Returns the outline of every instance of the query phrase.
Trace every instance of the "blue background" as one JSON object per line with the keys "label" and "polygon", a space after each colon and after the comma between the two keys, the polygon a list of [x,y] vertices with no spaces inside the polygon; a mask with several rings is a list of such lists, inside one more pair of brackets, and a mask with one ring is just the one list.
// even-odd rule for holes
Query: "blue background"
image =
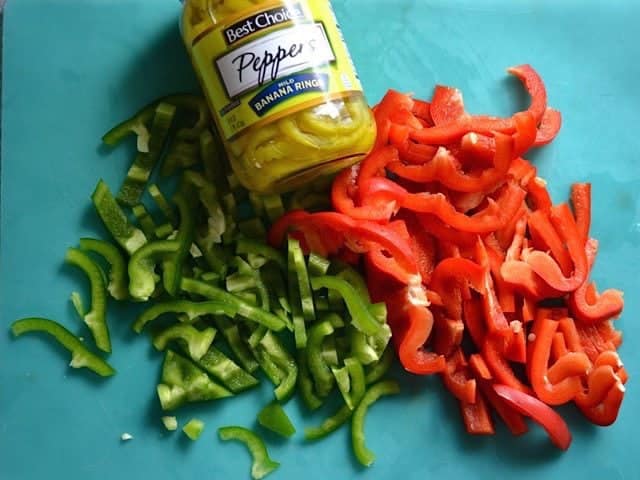
{"label": "blue background", "polygon": [[[241,445],[218,442],[216,427],[231,424],[253,425],[256,412],[272,397],[269,385],[233,400],[204,405],[179,413],[181,425],[196,415],[208,423],[201,440],[191,444],[180,432],[168,433],[163,428],[154,391],[161,360],[146,340],[131,333],[129,326],[136,311],[111,305],[108,313],[115,348],[110,360],[119,373],[105,382],[65,366],[68,356],[53,343],[34,337],[13,341],[7,331],[11,320],[31,314],[55,317],[80,335],[89,335],[71,311],[68,295],[85,285],[81,275],[62,264],[64,252],[82,236],[104,234],[91,209],[89,197],[99,176],[116,189],[132,157],[132,145],[109,152],[98,143],[106,129],[160,94],[195,89],[195,81],[178,35],[178,3],[171,0],[9,0],[4,17],[0,263],[0,478],[9,480],[139,478],[168,479],[249,478],[249,460]],[[507,78],[505,67],[526,62],[534,65],[547,81],[550,103],[564,114],[563,130],[556,142],[532,156],[558,202],[566,199],[571,181],[592,181],[594,193],[593,234],[600,239],[601,248],[594,276],[601,287],[619,287],[627,293],[625,314],[616,324],[626,333],[621,353],[632,378],[618,422],[608,429],[593,428],[571,407],[561,409],[575,435],[571,450],[563,454],[549,447],[539,428],[522,438],[512,438],[500,424],[496,437],[474,438],[464,433],[455,404],[435,378],[416,378],[394,371],[402,386],[402,395],[374,406],[367,421],[368,442],[379,458],[371,469],[364,471],[352,460],[347,427],[316,445],[305,445],[300,432],[289,442],[267,436],[272,457],[283,462],[273,479],[371,478],[446,479],[490,478],[549,479],[640,479],[636,463],[640,455],[636,434],[640,424],[638,388],[640,340],[638,286],[640,231],[640,138],[638,134],[640,50],[637,34],[640,5],[638,1],[382,0],[334,0],[335,9],[371,103],[391,87],[429,98],[435,82],[461,87],[469,111],[505,114],[526,106],[527,99],[514,79]],[[294,400],[285,407],[301,433],[303,425],[316,423],[327,411],[311,416]],[[121,444],[121,433],[130,432],[136,439]]]}

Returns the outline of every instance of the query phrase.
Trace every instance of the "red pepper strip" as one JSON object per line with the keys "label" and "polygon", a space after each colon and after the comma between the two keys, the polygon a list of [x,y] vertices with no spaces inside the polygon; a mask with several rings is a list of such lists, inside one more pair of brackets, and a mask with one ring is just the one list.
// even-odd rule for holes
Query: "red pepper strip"
{"label": "red pepper strip", "polygon": [[578,230],[583,241],[586,242],[589,237],[591,218],[591,183],[576,183],[572,185],[571,190],[570,198],[574,213]]}
{"label": "red pepper strip", "polygon": [[546,145],[553,141],[561,129],[562,119],[561,113],[557,110],[548,107],[545,111],[538,127],[536,138],[533,146],[536,147]]}
{"label": "red pepper strip", "polygon": [[496,200],[488,198],[488,206],[481,211],[471,216],[458,212],[454,208],[443,194],[431,194],[427,193],[407,194],[402,206],[412,211],[420,213],[430,213],[436,215],[439,219],[448,224],[453,228],[470,233],[488,233],[503,228],[506,224],[517,212],[524,199],[525,193],[522,189],[512,182],[508,182],[500,191]]}
{"label": "red pepper strip", "polygon": [[515,313],[516,309],[515,300],[515,296],[513,288],[505,282],[500,273],[500,267],[504,260],[503,256],[493,248],[487,248],[491,271],[495,285],[497,300],[502,312],[507,313]]}
{"label": "red pepper strip", "polygon": [[455,243],[463,247],[469,247],[474,246],[477,239],[477,235],[467,232],[463,232],[452,228],[436,216],[431,214],[416,214],[416,217],[422,228],[438,239],[450,243]]}
{"label": "red pepper strip", "polygon": [[511,367],[498,349],[496,344],[497,342],[490,338],[487,338],[482,347],[482,354],[485,361],[489,367],[493,375],[498,382],[508,385],[513,388],[526,393],[532,393],[531,389],[518,379]]}
{"label": "red pepper strip", "polygon": [[538,251],[523,251],[523,260],[551,287],[562,292],[569,292],[575,290],[585,281],[588,273],[588,267],[583,242],[572,214],[566,203],[551,207],[550,214],[551,221],[567,248],[573,264],[573,274],[569,277],[565,277],[557,263],[548,254]]}
{"label": "red pepper strip", "polygon": [[581,376],[585,375],[591,368],[591,362],[587,356],[581,352],[568,352],[566,355],[560,358],[550,367],[549,367],[547,376],[550,383],[552,384],[556,384],[567,378]]}
{"label": "red pepper strip", "polygon": [[472,354],[469,360],[469,364],[474,375],[478,381],[478,385],[482,394],[490,405],[495,409],[513,435],[520,435],[527,432],[528,428],[522,415],[506,404],[507,403],[496,394],[491,385],[493,378],[489,369],[484,360],[480,354]]}
{"label": "red pepper strip", "polygon": [[389,322],[393,329],[395,341],[399,359],[405,370],[415,374],[423,375],[443,372],[446,366],[445,357],[425,350],[424,346],[431,334],[434,323],[432,313],[425,305],[415,304],[416,299],[407,286],[393,294],[387,296],[386,302],[389,313]]}
{"label": "red pepper strip", "polygon": [[466,213],[479,207],[486,198],[486,192],[482,191],[472,192],[462,192],[450,191],[448,194],[449,199],[454,207],[459,211]]}
{"label": "red pepper strip", "polygon": [[532,343],[529,367],[529,379],[534,391],[539,399],[550,405],[560,405],[572,400],[582,389],[580,378],[576,375],[562,378],[556,383],[552,383],[548,375],[548,366],[551,350],[551,344],[558,325],[558,322],[545,315],[541,315],[535,321],[532,331],[536,337]]}
{"label": "red pepper strip", "polygon": [[525,324],[534,320],[536,313],[536,303],[534,299],[525,296],[522,300],[522,305],[521,314],[522,320]]}
{"label": "red pepper strip", "polygon": [[358,186],[361,186],[362,182],[373,177],[385,177],[386,173],[385,168],[389,163],[399,161],[398,151],[395,147],[387,146],[372,151],[360,164],[360,166],[356,182]]}
{"label": "red pepper strip", "polygon": [[439,148],[436,154],[431,161],[422,165],[404,165],[398,162],[388,164],[389,170],[399,176],[416,182],[428,182],[436,180],[450,189],[461,192],[470,192],[489,191],[501,180],[505,177],[513,157],[514,141],[511,137],[496,133],[496,148],[493,168],[484,169],[480,175],[468,175],[462,171],[459,160],[443,147]]}
{"label": "red pepper strip", "polygon": [[429,284],[436,262],[436,243],[434,238],[426,231],[421,226],[416,217],[416,216],[404,211],[401,217],[405,220],[406,230],[407,228],[413,255],[417,262],[419,272],[425,285]]}
{"label": "red pepper strip", "polygon": [[478,299],[470,299],[463,302],[463,318],[465,327],[475,345],[482,345],[484,342],[486,334],[486,327],[484,321],[482,310],[482,306]]}
{"label": "red pepper strip", "polygon": [[462,93],[459,89],[440,85],[436,85],[433,96],[431,100],[430,112],[432,121],[436,126],[447,123],[456,121],[462,117],[465,113]]}
{"label": "red pepper strip", "polygon": [[439,262],[433,272],[430,287],[430,288],[438,293],[442,298],[446,311],[450,318],[457,319],[462,319],[462,305],[459,291],[460,285],[470,285],[473,289],[482,294],[485,294],[485,284],[484,282],[486,270],[476,263],[470,260],[461,258],[447,258]]}
{"label": "red pepper strip", "polygon": [[411,129],[418,129],[423,128],[423,124],[419,120],[412,112],[413,107],[409,109],[403,107],[395,111],[390,114],[389,118],[393,124],[405,126],[409,127]]}
{"label": "red pepper strip", "polygon": [[564,335],[559,330],[554,334],[551,346],[551,353],[550,358],[554,361],[558,360],[564,356],[569,353],[565,340]]}
{"label": "red pepper strip", "polygon": [[523,155],[533,146],[536,139],[536,123],[534,118],[530,112],[521,112],[514,114],[513,119],[516,126],[516,132],[513,137],[514,142],[513,149],[513,156],[517,158],[521,157]]}
{"label": "red pepper strip", "polygon": [[394,112],[403,108],[408,109],[410,112],[414,106],[414,100],[409,96],[390,89],[387,92],[379,104],[374,108],[374,115],[377,126],[377,134],[375,148],[378,148],[387,145],[389,136],[389,131],[392,123],[390,117]]}
{"label": "red pepper strip", "polygon": [[490,272],[490,264],[489,257],[482,241],[479,238],[476,245],[476,252],[475,254],[476,260],[485,270],[483,303],[483,308],[489,334],[498,334],[506,337],[511,331],[505,316],[500,306],[494,289],[493,282]]}
{"label": "red pepper strip", "polygon": [[522,261],[514,261],[510,260],[503,263],[500,269],[500,272],[505,282],[517,291],[522,293],[532,301],[548,298],[556,298],[561,295],[556,291],[548,286],[544,280],[536,274],[530,265]]}
{"label": "red pepper strip", "polygon": [[493,137],[478,134],[474,132],[470,132],[463,136],[460,142],[460,147],[462,155],[466,158],[472,159],[474,164],[483,165],[481,166],[492,164],[495,151],[495,141]]}
{"label": "red pepper strip", "polygon": [[491,435],[495,434],[495,430],[492,419],[490,415],[489,408],[482,394],[479,391],[475,403],[459,402],[461,412],[467,433],[474,435]]}
{"label": "red pepper strip", "polygon": [[523,84],[531,97],[531,102],[528,110],[533,116],[537,125],[540,123],[547,108],[547,95],[545,86],[543,80],[535,70],[528,64],[507,68],[508,73],[515,75]]}
{"label": "red pepper strip", "polygon": [[439,313],[435,318],[433,342],[433,350],[437,353],[445,356],[449,354],[461,345],[464,331],[464,323],[459,319],[452,319],[446,318],[443,314]]}
{"label": "red pepper strip", "polygon": [[601,353],[600,353],[594,362],[594,367],[597,367],[607,365],[617,370],[623,367],[622,362],[617,352],[613,351],[606,351]]}
{"label": "red pepper strip", "polygon": [[388,221],[392,216],[397,211],[398,207],[395,202],[370,200],[365,206],[356,206],[354,201],[355,193],[359,190],[355,183],[358,176],[358,166],[353,166],[340,172],[336,177],[332,186],[332,202],[334,209],[338,212],[349,215],[351,218],[364,220],[377,221]]}
{"label": "red pepper strip", "polygon": [[425,145],[409,141],[401,145],[397,146],[401,161],[411,164],[416,164],[420,165],[432,160],[438,149],[438,147],[429,145]]}
{"label": "red pepper strip", "polygon": [[493,388],[497,395],[505,401],[513,408],[524,415],[528,416],[545,429],[552,443],[559,448],[563,450],[567,450],[571,443],[572,437],[567,425],[560,415],[547,405],[541,401],[532,396],[505,385],[494,385]]}
{"label": "red pepper strip", "polygon": [[510,167],[508,173],[513,179],[517,181],[520,186],[525,186],[535,177],[537,173],[537,169],[528,161],[520,157],[516,157],[512,162]]}
{"label": "red pepper strip", "polygon": [[546,182],[542,178],[534,176],[527,183],[525,187],[528,198],[530,198],[533,204],[534,209],[547,212],[551,209],[552,201],[546,186]]}
{"label": "red pepper strip", "polygon": [[530,233],[533,247],[542,251],[549,251],[560,267],[564,275],[569,275],[573,268],[573,263],[568,251],[567,251],[563,242],[558,233],[554,228],[547,212],[540,210],[536,210],[529,215],[528,222],[529,233]]}
{"label": "red pepper strip", "polygon": [[[582,285],[569,295],[568,304],[573,315],[581,322],[588,325],[597,323],[610,318],[616,317],[622,312],[624,305],[623,294],[620,290],[608,289],[599,295],[596,290],[595,283],[590,283],[586,281]],[[595,261],[595,257],[597,253],[598,243],[596,239],[591,239],[586,242],[585,251],[590,271]],[[587,298],[587,289],[593,289],[593,298]]]}
{"label": "red pepper strip", "polygon": [[617,382],[614,387],[611,388],[602,403],[594,407],[588,408],[577,404],[583,415],[593,423],[600,426],[608,426],[614,423],[617,418],[621,404],[624,398],[625,388],[621,382]]}
{"label": "red pepper strip", "polygon": [[620,383],[620,379],[616,374],[613,368],[609,365],[602,365],[593,369],[590,373],[587,379],[587,387],[586,391],[580,392],[574,401],[583,408],[592,408],[602,403],[605,399],[611,389]]}
{"label": "red pepper strip", "polygon": [[515,320],[509,323],[512,332],[505,350],[505,358],[513,362],[526,364],[527,360],[526,335],[522,322]]}
{"label": "red pepper strip", "polygon": [[[528,211],[527,205],[523,203],[517,212],[509,222],[505,226],[505,227],[497,231],[494,235],[501,251],[506,252],[510,245],[513,243],[516,232],[516,227],[523,217],[527,217]],[[524,237],[523,233],[520,240],[520,248],[522,243],[521,241]],[[520,228],[526,230],[526,224]],[[516,259],[520,258],[519,253]]]}
{"label": "red pepper strip", "polygon": [[569,351],[576,352],[584,352],[583,346],[577,329],[575,323],[573,319],[565,316],[559,320],[558,328],[562,335]]}
{"label": "red pepper strip", "polygon": [[451,354],[447,357],[445,370],[443,371],[442,376],[445,386],[456,398],[462,402],[472,404],[476,402],[477,398],[477,382],[470,374],[465,356],[461,349],[458,348]]}
{"label": "red pepper strip", "polygon": [[511,243],[508,248],[506,253],[505,260],[516,260],[520,258],[522,250],[523,242],[527,229],[528,219],[526,215],[524,215],[518,219],[515,225],[514,232]]}
{"label": "red pepper strip", "polygon": [[414,103],[413,107],[412,112],[415,116],[427,122],[433,126],[433,121],[431,117],[431,107],[429,102],[422,100],[414,99]]}
{"label": "red pepper strip", "polygon": [[[389,144],[395,146],[393,147],[399,148],[409,142],[409,134],[411,129],[406,125],[395,123],[391,123],[389,130]],[[375,153],[378,149],[373,150]]]}
{"label": "red pepper strip", "polygon": [[496,132],[512,135],[515,131],[515,124],[512,119],[506,119],[488,116],[479,116],[463,115],[459,120],[441,125],[417,130],[410,132],[410,138],[417,142],[430,145],[445,145],[454,143],[461,139],[465,134],[472,132],[487,135],[492,135]]}

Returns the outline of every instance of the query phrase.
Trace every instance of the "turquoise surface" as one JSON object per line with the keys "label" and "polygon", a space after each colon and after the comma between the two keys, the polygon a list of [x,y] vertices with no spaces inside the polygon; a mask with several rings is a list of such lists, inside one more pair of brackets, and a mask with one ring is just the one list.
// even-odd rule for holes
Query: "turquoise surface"
{"label": "turquoise surface", "polygon": [[[159,94],[196,88],[177,30],[178,3],[174,0],[9,0],[4,17],[0,263],[0,384],[0,478],[5,480],[150,478],[156,480],[249,478],[249,458],[241,445],[220,443],[215,428],[233,423],[253,427],[258,410],[272,397],[269,385],[233,400],[197,407],[178,414],[181,425],[196,415],[208,425],[199,441],[192,443],[180,433],[164,432],[154,391],[161,359],[145,340],[129,332],[134,310],[110,305],[109,318],[115,348],[110,360],[119,372],[105,382],[67,367],[67,354],[49,342],[35,337],[13,341],[6,330],[12,320],[32,314],[54,317],[86,337],[88,333],[74,316],[68,298],[71,291],[84,287],[83,277],[62,264],[64,252],[82,236],[104,234],[87,201],[99,176],[116,189],[133,154],[126,146],[109,153],[98,144],[104,130]],[[640,42],[636,39],[640,5],[637,1],[383,0],[334,0],[336,11],[371,102],[376,102],[389,86],[427,98],[436,82],[460,86],[470,111],[507,114],[527,104],[516,82],[504,73],[509,65],[530,62],[546,79],[551,104],[564,113],[564,128],[555,143],[532,156],[558,202],[566,198],[571,181],[592,181],[595,194],[593,233],[602,242],[594,277],[601,287],[619,287],[626,292],[626,311],[617,324],[626,334],[621,351],[632,379],[618,422],[606,430],[589,426],[573,408],[561,408],[575,437],[567,454],[553,450],[537,427],[523,438],[513,438],[500,425],[496,437],[472,438],[464,433],[455,405],[436,379],[411,377],[396,369],[394,375],[402,382],[402,395],[374,406],[367,421],[368,442],[379,457],[373,467],[365,471],[352,460],[347,427],[324,442],[305,446],[300,433],[304,425],[316,423],[322,414],[309,416],[295,400],[285,406],[300,431],[290,442],[267,436],[272,457],[283,463],[272,479],[370,478],[439,479],[630,479],[639,478],[637,429],[640,424],[638,388],[640,349],[638,278],[640,235],[640,137],[637,130],[640,106]],[[119,441],[123,431],[136,437],[128,443]]]}

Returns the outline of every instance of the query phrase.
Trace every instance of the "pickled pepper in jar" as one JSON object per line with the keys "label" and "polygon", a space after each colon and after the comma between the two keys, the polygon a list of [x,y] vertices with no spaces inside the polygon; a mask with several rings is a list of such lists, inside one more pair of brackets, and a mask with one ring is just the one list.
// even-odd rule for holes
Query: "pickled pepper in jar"
{"label": "pickled pepper in jar", "polygon": [[318,177],[332,174],[361,160],[372,149],[376,133],[374,119],[363,95],[362,88],[330,4],[328,0],[185,0],[182,21],[182,33],[188,51],[206,97],[233,169],[240,182],[250,190],[265,193],[278,193],[294,189]]}

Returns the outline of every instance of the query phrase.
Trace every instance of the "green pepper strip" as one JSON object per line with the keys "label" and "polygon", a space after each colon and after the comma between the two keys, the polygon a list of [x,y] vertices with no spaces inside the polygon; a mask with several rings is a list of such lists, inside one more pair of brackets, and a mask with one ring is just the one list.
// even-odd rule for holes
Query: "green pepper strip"
{"label": "green pepper strip", "polygon": [[319,396],[324,397],[328,395],[333,387],[334,379],[330,369],[326,363],[322,356],[322,343],[325,337],[333,333],[334,329],[328,321],[323,321],[313,325],[310,330],[307,347],[307,363],[310,371],[315,382],[315,387]]}
{"label": "green pepper strip", "polygon": [[308,258],[308,270],[310,276],[322,276],[326,275],[328,271],[331,264],[330,261],[323,257],[311,252]]}
{"label": "green pepper strip", "polygon": [[[340,271],[336,275],[337,278],[340,278],[348,282],[358,293],[361,297],[367,304],[371,303],[369,292],[365,281],[361,275],[355,270],[351,266],[346,265],[341,267]],[[383,302],[382,305],[386,305]]]}
{"label": "green pepper strip", "polygon": [[193,240],[195,221],[193,213],[193,206],[189,199],[181,194],[175,194],[174,201],[179,208],[180,224],[177,235],[175,240],[178,244],[178,249],[174,252],[166,256],[163,262],[163,285],[168,294],[174,297],[177,296],[180,284],[181,270],[183,264],[186,257],[189,253]]}
{"label": "green pepper strip", "polygon": [[157,236],[155,232],[157,228],[154,221],[147,210],[145,206],[141,204],[138,204],[132,207],[132,211],[138,222],[143,232],[148,239],[152,239]]}
{"label": "green pepper strip", "polygon": [[129,292],[132,298],[136,300],[146,301],[153,294],[156,287],[155,265],[158,260],[170,254],[177,252],[180,246],[179,242],[172,240],[158,240],[145,245],[134,253],[129,262],[128,270],[130,281],[129,288]]}
{"label": "green pepper strip", "polygon": [[69,263],[81,269],[87,276],[90,282],[91,300],[91,308],[83,317],[84,322],[89,328],[92,334],[97,347],[104,352],[111,352],[111,345],[108,327],[106,321],[106,288],[102,272],[100,268],[89,256],[79,249],[69,248],[66,255],[65,260]]}
{"label": "green pepper strip", "polygon": [[261,325],[257,325],[249,337],[247,342],[251,348],[256,348],[262,340],[268,331],[268,329]]}
{"label": "green pepper strip", "polygon": [[307,268],[301,247],[298,241],[290,238],[288,242],[288,247],[290,252],[290,260],[293,260],[293,268],[296,276],[302,309],[302,311],[305,321],[309,322],[316,319],[312,293]]}
{"label": "green pepper strip", "polygon": [[269,430],[274,432],[284,437],[291,437],[296,431],[295,427],[280,404],[276,402],[272,402],[264,407],[259,413],[257,417],[258,423]]}
{"label": "green pepper strip", "polygon": [[160,351],[164,350],[169,342],[173,340],[177,340],[183,342],[189,355],[192,360],[197,361],[201,359],[208,351],[217,333],[216,329],[208,327],[203,330],[199,330],[192,325],[183,323],[170,326],[165,330],[153,337],[153,344],[156,349]]}
{"label": "green pepper strip", "polygon": [[237,308],[238,314],[254,322],[265,326],[271,330],[279,331],[286,327],[284,321],[271,313],[256,307],[252,306],[237,296],[221,289],[191,278],[183,277],[180,284],[181,290],[190,293],[200,295],[209,299],[226,303]]}
{"label": "green pepper strip", "polygon": [[301,349],[298,353],[298,369],[299,367],[298,383],[299,391],[306,406],[310,410],[315,410],[323,404],[323,400],[319,397],[318,397],[314,391],[314,385],[313,380],[310,375],[309,369],[307,363],[306,352]]}
{"label": "green pepper strip", "polygon": [[153,233],[154,233],[153,237],[160,239],[167,239],[174,232],[174,228],[172,224],[170,222],[166,222],[156,228],[155,229]]}
{"label": "green pepper strip", "polygon": [[84,367],[103,377],[114,375],[116,371],[104,360],[87,349],[85,345],[74,335],[63,326],[52,320],[41,318],[32,317],[18,320],[14,322],[11,327],[12,333],[17,337],[30,332],[41,332],[50,335],[71,353],[71,359],[70,366],[73,368],[80,368]]}
{"label": "green pepper strip", "polygon": [[370,387],[364,395],[360,403],[354,412],[352,422],[352,444],[354,453],[359,462],[365,466],[369,466],[375,461],[375,455],[365,446],[364,420],[369,407],[379,399],[382,395],[390,395],[399,393],[400,389],[398,383],[392,380],[388,380],[377,383]]}
{"label": "green pepper strip", "polygon": [[147,239],[143,232],[131,224],[121,207],[118,204],[105,182],[100,179],[92,195],[92,200],[95,208],[102,221],[113,237],[129,254],[133,254],[142,246],[147,243]]}
{"label": "green pepper strip", "polygon": [[218,431],[220,439],[224,441],[235,440],[245,444],[249,451],[252,457],[251,475],[254,480],[258,480],[264,477],[278,468],[280,464],[269,457],[264,441],[253,432],[245,428],[237,426],[220,427]]}
{"label": "green pepper strip", "polygon": [[148,323],[154,320],[161,315],[167,313],[184,313],[190,321],[205,315],[226,315],[233,318],[237,313],[237,309],[226,303],[212,301],[200,302],[194,302],[186,300],[173,300],[154,305],[139,315],[132,327],[135,332],[140,333]]}
{"label": "green pepper strip", "polygon": [[288,304],[290,308],[293,326],[294,336],[296,348],[302,349],[307,346],[308,339],[306,329],[305,320],[302,311],[302,303],[295,265],[294,253],[295,241],[289,238],[288,249],[287,284],[288,290]]}
{"label": "green pepper strip", "polygon": [[344,367],[340,369],[332,369],[339,388],[347,406],[352,410],[358,405],[364,395],[366,386],[364,370],[362,364],[356,359],[351,357],[344,360]]}
{"label": "green pepper strip", "polygon": [[157,393],[163,410],[172,410],[181,406],[188,402],[194,402],[212,400],[232,396],[232,392],[212,381],[207,374],[192,361],[177,354],[171,350],[166,351],[161,378],[161,382],[157,387]]}
{"label": "green pepper strip", "polygon": [[173,225],[177,225],[177,218],[176,214],[174,210],[171,206],[162,192],[156,184],[152,184],[148,186],[148,190],[150,195],[160,210],[167,219]]}
{"label": "green pepper strip", "polygon": [[341,278],[326,276],[320,277],[311,277],[311,285],[314,290],[318,290],[324,288],[338,292],[343,299],[351,316],[353,325],[359,330],[368,335],[373,335],[379,332],[381,325],[373,316],[367,307],[366,301],[349,282]]}
{"label": "green pepper strip", "polygon": [[258,385],[258,380],[235,363],[222,352],[212,345],[207,352],[196,363],[208,373],[215,378],[219,380],[230,390],[235,393],[243,391]]}
{"label": "green pepper strip", "polygon": [[394,356],[394,350],[389,345],[385,350],[381,357],[379,361],[369,366],[365,376],[365,380],[366,384],[371,384],[376,382],[382,378],[389,370],[393,362]]}
{"label": "green pepper strip", "polygon": [[138,152],[117,195],[118,200],[127,205],[132,206],[139,202],[152,172],[159,160],[163,149],[175,114],[176,108],[172,105],[165,103],[160,103],[156,107],[149,136],[148,148],[143,151]]}
{"label": "green pepper strip", "polygon": [[339,428],[345,423],[347,422],[352,415],[352,410],[344,403],[336,412],[336,413],[324,420],[324,421],[320,426],[314,427],[309,427],[305,428],[305,439],[311,441],[318,440],[325,437]]}
{"label": "green pepper strip", "polygon": [[227,318],[219,315],[214,315],[214,321],[219,331],[221,331],[231,350],[238,361],[247,372],[252,373],[260,367],[258,363],[249,349],[242,339],[240,333],[238,326]]}
{"label": "green pepper strip", "polygon": [[381,325],[379,331],[373,335],[367,335],[355,329],[351,330],[351,348],[353,353],[364,365],[368,365],[379,360],[386,348],[392,335],[390,327],[386,323]]}
{"label": "green pepper strip", "polygon": [[279,381],[274,392],[276,399],[283,401],[289,398],[295,389],[298,373],[298,367],[294,359],[282,345],[278,338],[273,332],[269,331],[262,339],[257,350],[262,351],[268,356],[270,361],[274,363],[284,374],[283,378]]}
{"label": "green pepper strip", "polygon": [[280,269],[285,270],[287,266],[286,260],[283,254],[277,250],[262,242],[246,238],[239,238],[236,247],[236,254],[240,255],[245,254],[255,254],[263,257],[270,261],[272,261],[280,267]]}
{"label": "green pepper strip", "polygon": [[86,238],[82,238],[79,243],[80,248],[85,251],[90,251],[99,255],[105,259],[110,266],[108,290],[112,297],[117,300],[125,300],[128,296],[128,291],[126,273],[126,263],[124,258],[119,249],[111,243],[101,240]]}
{"label": "green pepper strip", "polygon": [[337,367],[339,364],[339,356],[336,343],[334,336],[326,336],[322,344],[321,355],[326,364],[330,367]]}

